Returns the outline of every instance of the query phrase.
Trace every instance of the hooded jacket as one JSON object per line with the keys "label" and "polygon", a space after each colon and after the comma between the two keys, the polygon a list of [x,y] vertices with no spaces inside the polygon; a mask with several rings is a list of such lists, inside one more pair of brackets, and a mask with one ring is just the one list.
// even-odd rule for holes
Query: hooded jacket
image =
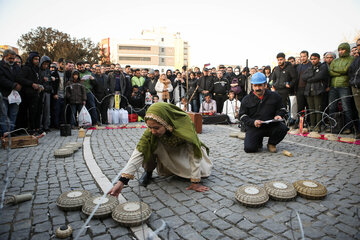
{"label": "hooded jacket", "polygon": [[[43,85],[45,93],[51,93],[53,92],[52,83],[51,74],[49,66],[50,66],[51,62],[50,58],[47,56],[42,56],[40,60],[39,67],[39,80],[41,85]],[[50,63],[49,64],[48,68],[44,69],[43,70],[42,65],[46,62]],[[45,79],[46,78],[49,80],[45,81]]]}
{"label": "hooded jacket", "polygon": [[32,87],[32,84],[40,84],[39,77],[39,66],[35,66],[33,63],[33,58],[35,57],[39,57],[39,54],[36,52],[31,52],[28,57],[24,66],[22,67],[21,72],[22,83],[23,83],[22,91],[24,95],[30,97],[39,95],[39,92]]}
{"label": "hooded jacket", "polygon": [[[84,85],[80,83],[80,75],[79,71],[75,70],[72,73],[71,80],[66,83],[65,91],[65,95],[67,100],[70,104],[82,104],[84,103],[82,102],[87,100],[86,89]],[[76,72],[79,76],[77,82],[74,82],[73,77]]]}
{"label": "hooded jacket", "polygon": [[330,65],[329,73],[332,78],[331,81],[331,87],[337,88],[348,87],[350,86],[349,81],[348,71],[350,67],[350,66],[354,60],[354,56],[350,56],[350,45],[347,43],[341,43],[338,48],[339,49],[345,49],[345,53],[344,56],[339,56],[339,58],[334,59]]}
{"label": "hooded jacket", "polygon": [[271,79],[273,81],[273,85],[271,86],[275,87],[276,90],[286,89],[291,90],[287,88],[286,87],[287,82],[289,84],[291,88],[294,87],[294,86],[296,82],[296,73],[294,68],[290,62],[285,62],[285,64],[283,68],[280,68],[280,66],[276,66],[274,69]]}

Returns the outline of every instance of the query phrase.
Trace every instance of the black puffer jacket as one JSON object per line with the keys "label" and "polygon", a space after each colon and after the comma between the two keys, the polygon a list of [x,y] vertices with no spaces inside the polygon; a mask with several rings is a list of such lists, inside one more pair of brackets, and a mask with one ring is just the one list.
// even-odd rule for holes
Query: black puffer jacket
{"label": "black puffer jacket", "polygon": [[296,83],[296,73],[294,68],[291,63],[287,62],[285,62],[285,64],[284,68],[281,68],[278,66],[275,67],[272,75],[271,79],[273,82],[272,86],[275,87],[276,90],[287,89],[286,86],[287,82],[289,84],[291,88],[293,88],[295,83]]}
{"label": "black puffer jacket", "polygon": [[210,92],[211,93],[212,93],[214,86],[213,81],[213,77],[211,76],[202,76],[199,80],[198,84],[199,84],[198,92],[200,93],[204,90],[206,90]]}
{"label": "black puffer jacket", "polygon": [[319,62],[316,66],[313,65],[305,70],[302,75],[302,79],[306,84],[305,88],[304,93],[305,96],[309,96],[311,91],[315,95],[319,95],[325,91],[325,90],[328,86],[328,79],[329,75],[327,67]]}

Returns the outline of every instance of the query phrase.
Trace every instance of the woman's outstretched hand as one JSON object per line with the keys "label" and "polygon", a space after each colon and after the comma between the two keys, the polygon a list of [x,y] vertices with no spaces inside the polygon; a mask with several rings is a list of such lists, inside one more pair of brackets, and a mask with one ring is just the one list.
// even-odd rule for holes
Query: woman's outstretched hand
{"label": "woman's outstretched hand", "polygon": [[198,192],[204,192],[209,190],[209,188],[205,186],[195,183],[193,183],[187,188],[185,189],[188,190],[194,190]]}
{"label": "woman's outstretched hand", "polygon": [[107,193],[113,196],[118,197],[118,196],[121,192],[124,186],[123,182],[119,181],[110,189],[111,190]]}

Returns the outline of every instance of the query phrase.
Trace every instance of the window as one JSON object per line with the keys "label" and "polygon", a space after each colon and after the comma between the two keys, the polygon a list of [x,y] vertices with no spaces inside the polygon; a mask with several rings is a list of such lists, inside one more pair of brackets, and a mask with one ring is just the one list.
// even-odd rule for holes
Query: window
{"label": "window", "polygon": [[146,51],[150,51],[151,49],[151,47],[135,46],[119,46],[119,50],[133,50]]}
{"label": "window", "polygon": [[162,53],[165,52],[165,48],[161,48],[161,51]]}
{"label": "window", "polygon": [[121,60],[134,61],[151,61],[151,57],[138,57],[124,56],[120,56],[119,58],[120,62]]}
{"label": "window", "polygon": [[161,38],[161,41],[164,42],[164,38]]}
{"label": "window", "polygon": [[163,58],[161,58],[161,62],[164,63],[165,61],[165,59]]}

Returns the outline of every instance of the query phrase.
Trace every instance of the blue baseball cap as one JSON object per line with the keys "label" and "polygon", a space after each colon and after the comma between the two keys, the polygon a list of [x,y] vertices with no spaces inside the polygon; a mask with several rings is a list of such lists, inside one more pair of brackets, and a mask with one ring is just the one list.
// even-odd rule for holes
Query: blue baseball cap
{"label": "blue baseball cap", "polygon": [[263,73],[259,72],[255,73],[251,78],[251,84],[262,84],[267,82],[266,79],[265,75]]}

